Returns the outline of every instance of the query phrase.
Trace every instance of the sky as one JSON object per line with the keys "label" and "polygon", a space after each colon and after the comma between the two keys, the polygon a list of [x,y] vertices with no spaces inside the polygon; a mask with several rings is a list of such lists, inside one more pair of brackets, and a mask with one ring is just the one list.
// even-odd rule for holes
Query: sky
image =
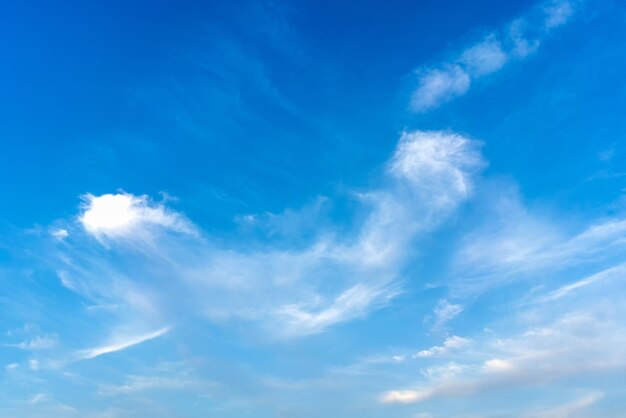
{"label": "sky", "polygon": [[617,0],[459,1],[179,1],[4,1],[0,3],[0,276],[0,416],[30,418],[250,417],[255,418],[569,418],[622,417],[626,406],[626,131],[626,4]]}

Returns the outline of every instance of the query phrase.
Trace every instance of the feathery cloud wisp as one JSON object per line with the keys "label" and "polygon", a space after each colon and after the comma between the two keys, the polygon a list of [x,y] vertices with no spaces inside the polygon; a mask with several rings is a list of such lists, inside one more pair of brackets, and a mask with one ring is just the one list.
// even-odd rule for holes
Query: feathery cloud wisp
{"label": "feathery cloud wisp", "polygon": [[[59,268],[67,288],[100,303],[118,306],[128,305],[134,312],[142,314],[163,308],[167,311],[193,310],[215,321],[238,319],[253,320],[284,337],[319,333],[336,324],[362,317],[383,306],[402,290],[401,268],[406,264],[413,240],[437,227],[463,202],[471,196],[474,178],[484,165],[480,152],[480,143],[455,133],[435,131],[416,131],[403,134],[393,155],[385,167],[385,186],[364,191],[356,194],[366,215],[362,223],[340,238],[332,232],[317,235],[309,245],[299,250],[283,250],[268,244],[259,245],[255,250],[231,248],[226,250],[195,230],[190,234],[166,234],[162,231],[188,232],[191,224],[183,215],[151,202],[147,197],[125,194],[94,196],[89,195],[79,219],[89,235],[97,238],[96,245],[87,241],[90,252],[78,247],[64,248],[66,261]],[[100,254],[97,245],[105,237],[107,247],[123,250],[109,262],[106,254]],[[101,280],[103,276],[117,279],[113,288]],[[149,245],[125,245],[125,243],[145,244],[146,238],[158,235],[160,239],[149,239]],[[121,269],[127,261],[126,270],[135,272],[137,277],[131,277]],[[176,303],[176,299],[186,299],[185,307]],[[141,257],[132,256],[134,249],[140,249]]]}
{"label": "feathery cloud wisp", "polygon": [[157,338],[165,334],[170,331],[170,327],[165,327],[146,334],[137,335],[122,339],[118,339],[105,345],[91,348],[79,351],[76,355],[81,359],[92,359],[104,355],[120,351]]}
{"label": "feathery cloud wisp", "polygon": [[[499,70],[513,58],[518,59],[524,58],[537,49],[542,40],[547,36],[551,30],[568,22],[574,12],[574,8],[570,0],[554,0],[542,5],[524,17],[513,20],[502,29],[491,33],[477,43],[466,48],[449,61],[430,67],[423,67],[416,71],[418,78],[417,87],[412,95],[411,106],[414,111],[421,112],[428,111],[465,94],[469,89],[473,81]],[[529,38],[528,32],[535,32],[534,36]]]}

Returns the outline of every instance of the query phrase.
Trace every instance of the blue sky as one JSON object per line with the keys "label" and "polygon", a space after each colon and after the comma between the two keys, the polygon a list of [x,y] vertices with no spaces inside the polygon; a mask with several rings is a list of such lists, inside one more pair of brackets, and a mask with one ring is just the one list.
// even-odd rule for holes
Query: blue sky
{"label": "blue sky", "polygon": [[320,417],[621,417],[625,409],[626,279],[626,117],[626,7],[619,1],[550,0],[534,2],[459,1],[301,2],[32,2],[4,1],[0,7],[0,121],[0,191],[0,415],[10,417]]}

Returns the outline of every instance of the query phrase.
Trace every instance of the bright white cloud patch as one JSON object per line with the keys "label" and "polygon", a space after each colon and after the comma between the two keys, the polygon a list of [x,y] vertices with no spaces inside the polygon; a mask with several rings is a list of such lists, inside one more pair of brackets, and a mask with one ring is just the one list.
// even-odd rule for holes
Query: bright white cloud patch
{"label": "bright white cloud patch", "polygon": [[180,215],[167,210],[164,206],[150,202],[147,196],[136,196],[124,193],[108,194],[98,196],[88,194],[84,196],[84,210],[79,220],[87,232],[97,237],[105,236],[109,238],[128,237],[142,233],[142,228],[158,227],[179,232],[192,233],[194,228]]}
{"label": "bright white cloud patch", "polygon": [[430,391],[408,390],[399,390],[395,391],[391,391],[383,395],[382,402],[391,404],[395,403],[399,403],[403,404],[420,402],[421,400],[426,399],[430,396]]}

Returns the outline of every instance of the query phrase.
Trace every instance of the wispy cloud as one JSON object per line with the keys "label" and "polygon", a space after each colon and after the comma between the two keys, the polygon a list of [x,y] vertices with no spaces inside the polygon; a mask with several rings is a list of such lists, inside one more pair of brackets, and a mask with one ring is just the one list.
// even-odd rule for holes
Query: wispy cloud
{"label": "wispy cloud", "polygon": [[419,81],[417,88],[412,96],[411,105],[413,109],[420,112],[429,110],[464,94],[469,90],[471,83],[471,77],[462,66],[455,64],[443,64],[438,68],[418,70]]}
{"label": "wispy cloud", "polygon": [[[355,229],[341,237],[330,230],[320,234],[301,250],[284,250],[265,243],[252,250],[245,248],[223,248],[214,243],[212,238],[191,227],[185,216],[147,198],[123,193],[112,195],[88,196],[79,219],[87,234],[81,247],[65,247],[59,272],[66,287],[100,304],[135,306],[132,311],[157,316],[159,311],[196,310],[215,322],[233,319],[254,320],[284,336],[302,335],[322,332],[332,325],[365,316],[372,310],[383,306],[401,291],[402,279],[399,272],[406,263],[415,238],[433,230],[473,193],[473,180],[484,164],[480,151],[480,143],[452,132],[416,131],[403,134],[393,155],[385,167],[384,186],[354,193],[365,216]],[[112,250],[121,251],[115,256],[103,253],[88,240],[93,236]],[[151,276],[150,281],[129,276],[119,268],[124,265],[141,276]],[[101,280],[103,276],[117,279],[114,286]],[[182,307],[173,295],[189,301]],[[184,234],[164,234],[171,230]]]}
{"label": "wispy cloud", "polygon": [[524,58],[536,50],[543,39],[548,36],[551,30],[567,23],[574,13],[574,5],[568,0],[555,0],[539,5],[525,16],[514,20],[498,31],[494,31],[476,43],[467,47],[448,61],[432,66],[419,68],[416,72],[418,77],[417,88],[412,94],[411,105],[412,109],[418,112],[428,111],[465,94],[471,86],[472,82],[501,69],[511,60]]}
{"label": "wispy cloud", "polygon": [[278,314],[284,315],[286,328],[282,329],[287,335],[317,333],[334,324],[363,316],[371,309],[383,305],[397,294],[392,288],[384,287],[377,289],[357,284],[344,292],[331,302],[331,305],[320,310],[311,312],[306,310],[301,306],[295,305],[287,305],[282,307]]}
{"label": "wispy cloud", "polygon": [[539,298],[538,301],[545,302],[560,299],[577,290],[595,283],[613,278],[617,278],[621,279],[626,277],[626,263],[621,264],[607,269],[571,283],[564,285],[544,296]]}
{"label": "wispy cloud", "polygon": [[31,339],[19,343],[11,344],[4,344],[4,346],[18,348],[24,350],[29,350],[33,351],[38,350],[44,350],[52,348],[57,344],[58,337],[55,335],[42,335],[40,336],[36,336]]}
{"label": "wispy cloud", "polygon": [[180,375],[180,373],[173,376],[168,376],[152,375],[148,376],[138,375],[133,375],[127,376],[124,383],[120,385],[104,385],[99,388],[99,393],[106,396],[115,396],[121,394],[129,395],[134,393],[155,390],[182,390],[186,389],[203,390],[208,392],[212,389],[213,385],[188,376]]}
{"label": "wispy cloud", "polygon": [[140,344],[157,338],[164,335],[170,331],[170,327],[165,327],[146,334],[137,335],[124,338],[118,338],[114,341],[102,346],[95,347],[79,351],[77,355],[79,359],[92,359],[103,355],[121,351]]}
{"label": "wispy cloud", "polygon": [[605,394],[600,391],[595,391],[586,394],[578,398],[555,407],[539,412],[526,415],[527,418],[568,418],[574,416],[578,416],[588,410],[592,406],[604,398]]}
{"label": "wispy cloud", "polygon": [[414,353],[414,357],[424,358],[428,358],[444,356],[456,349],[463,348],[471,342],[470,340],[462,337],[456,336],[452,336],[447,338],[446,339],[442,346],[434,346],[429,349],[420,351],[415,354]]}
{"label": "wispy cloud", "polygon": [[448,322],[460,314],[463,310],[463,306],[459,304],[455,304],[451,303],[444,299],[438,302],[434,310],[434,322],[433,329],[441,329]]}
{"label": "wispy cloud", "polygon": [[[461,297],[482,292],[490,288],[504,285],[513,281],[531,277],[540,271],[544,274],[563,271],[576,266],[600,266],[620,260],[626,241],[622,238],[626,228],[626,221],[619,214],[612,218],[591,220],[575,229],[560,220],[526,208],[517,195],[511,196],[502,186],[497,200],[488,199],[487,211],[488,217],[484,223],[464,234],[452,260],[452,272],[455,278],[450,284],[454,294]],[[601,279],[602,275],[591,280]],[[576,286],[587,284],[583,282]]]}
{"label": "wispy cloud", "polygon": [[[526,328],[512,332],[502,329],[497,336],[492,330],[472,339],[471,350],[463,343],[455,351],[456,362],[450,372],[449,364],[435,363],[435,368],[443,367],[444,373],[424,373],[426,379],[409,388],[404,388],[388,391],[382,394],[380,400],[384,403],[418,403],[440,398],[460,398],[522,387],[535,387],[569,379],[576,376],[611,374],[626,367],[626,362],[620,349],[626,342],[626,329],[619,319],[625,313],[621,301],[624,290],[614,283],[609,289],[610,297],[605,293],[587,292],[568,303],[564,300],[558,300],[558,305],[546,303],[513,313],[504,323],[511,324],[516,320],[526,324]],[[431,355],[446,350],[446,344],[424,352],[424,358],[437,358]],[[569,297],[569,293],[564,293],[562,299]],[[571,404],[572,408],[583,405]],[[565,404],[563,411],[568,410]]]}

